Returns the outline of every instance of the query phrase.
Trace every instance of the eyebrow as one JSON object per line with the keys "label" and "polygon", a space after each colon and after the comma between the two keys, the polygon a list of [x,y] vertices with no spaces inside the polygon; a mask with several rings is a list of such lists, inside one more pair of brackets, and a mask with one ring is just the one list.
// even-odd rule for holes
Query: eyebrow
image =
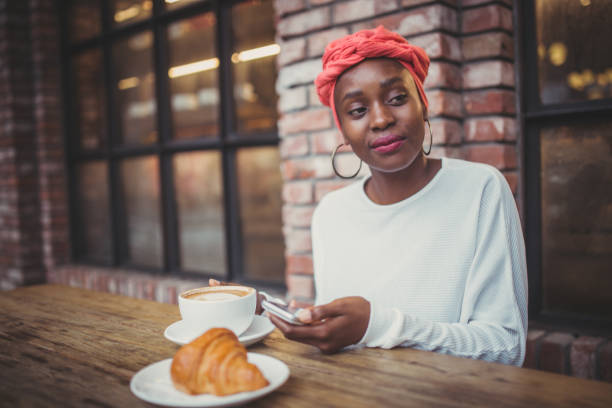
{"label": "eyebrow", "polygon": [[[389,87],[397,82],[401,82],[404,80],[400,77],[393,77],[384,80],[380,82],[380,86],[383,88],[387,88]],[[356,91],[347,92],[342,99],[342,101],[351,98],[363,95],[363,92],[360,90],[354,90]]]}

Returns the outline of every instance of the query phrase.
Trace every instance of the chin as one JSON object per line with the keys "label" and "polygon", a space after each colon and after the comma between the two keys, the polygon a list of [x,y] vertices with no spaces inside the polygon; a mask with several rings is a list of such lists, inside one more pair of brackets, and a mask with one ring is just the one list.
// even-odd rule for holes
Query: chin
{"label": "chin", "polygon": [[379,163],[368,164],[371,170],[374,170],[381,173],[385,173],[390,174],[399,172],[407,169],[413,165],[417,160],[423,156],[422,149],[414,154],[407,158],[402,158],[402,160],[392,164],[391,160],[384,160],[388,163],[380,163],[380,159],[372,162],[377,162]]}

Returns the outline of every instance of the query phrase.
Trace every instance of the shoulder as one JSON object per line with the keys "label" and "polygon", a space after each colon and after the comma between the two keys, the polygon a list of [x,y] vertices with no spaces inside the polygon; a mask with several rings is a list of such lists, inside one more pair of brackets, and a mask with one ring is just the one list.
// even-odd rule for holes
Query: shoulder
{"label": "shoulder", "polygon": [[339,211],[346,211],[362,200],[361,196],[363,185],[363,179],[359,179],[346,186],[330,192],[325,195],[316,206],[313,216],[313,224],[323,218],[331,217],[337,215]]}
{"label": "shoulder", "polygon": [[488,164],[472,162],[459,159],[445,158],[444,161],[445,173],[447,180],[455,186],[467,191],[476,192],[475,190],[485,193],[497,192],[499,194],[507,192],[511,194],[510,189],[506,180],[502,173],[496,168]]}

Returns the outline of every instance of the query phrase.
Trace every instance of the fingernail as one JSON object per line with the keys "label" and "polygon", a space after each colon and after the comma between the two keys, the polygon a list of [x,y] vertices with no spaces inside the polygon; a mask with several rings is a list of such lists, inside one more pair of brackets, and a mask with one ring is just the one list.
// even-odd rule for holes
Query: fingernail
{"label": "fingernail", "polygon": [[302,309],[297,312],[297,316],[299,320],[305,323],[308,323],[312,321],[312,315],[310,310],[308,309]]}

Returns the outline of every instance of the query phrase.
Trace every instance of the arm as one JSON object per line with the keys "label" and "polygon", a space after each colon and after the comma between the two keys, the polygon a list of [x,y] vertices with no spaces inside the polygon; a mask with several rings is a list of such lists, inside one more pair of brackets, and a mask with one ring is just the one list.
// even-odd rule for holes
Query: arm
{"label": "arm", "polygon": [[495,178],[490,179],[483,191],[478,220],[476,249],[466,284],[459,323],[442,323],[420,319],[416,316],[405,315],[394,309],[385,309],[372,305],[368,328],[361,342],[367,346],[388,348],[402,346],[510,364],[521,365],[524,359],[527,324],[527,293],[525,251],[521,228],[513,197],[502,175],[495,171]]}

